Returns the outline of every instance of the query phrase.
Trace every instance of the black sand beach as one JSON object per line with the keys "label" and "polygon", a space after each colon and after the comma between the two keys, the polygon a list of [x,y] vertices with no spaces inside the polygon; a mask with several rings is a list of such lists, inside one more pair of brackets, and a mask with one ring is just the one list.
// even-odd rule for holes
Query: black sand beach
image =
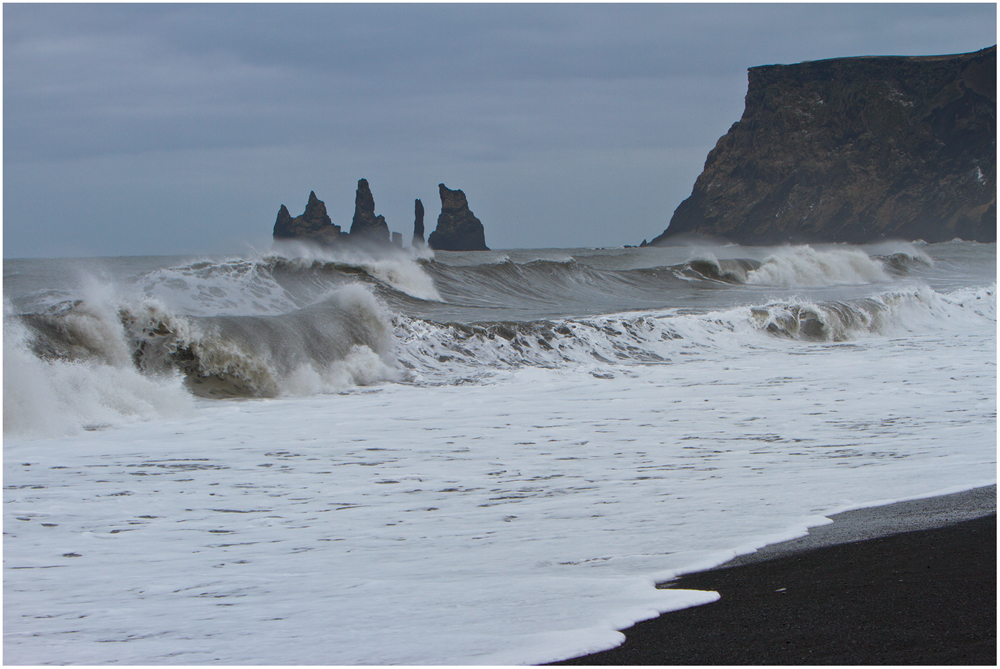
{"label": "black sand beach", "polygon": [[833,516],[834,524],[812,530],[807,538],[768,547],[713,570],[687,575],[660,587],[718,591],[722,599],[711,604],[664,614],[624,630],[627,640],[617,648],[556,664],[595,665],[718,665],[797,664],[879,665],[942,664],[997,665],[996,531],[996,487],[992,486],[960,494],[866,509]]}

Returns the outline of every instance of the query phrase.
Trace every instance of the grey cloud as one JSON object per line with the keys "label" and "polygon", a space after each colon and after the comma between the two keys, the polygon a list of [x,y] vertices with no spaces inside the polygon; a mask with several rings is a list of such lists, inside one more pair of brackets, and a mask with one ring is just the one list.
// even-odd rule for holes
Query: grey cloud
{"label": "grey cloud", "polygon": [[[77,168],[152,175],[130,181],[128,198],[163,198],[168,178],[173,196],[211,203],[193,177],[165,172],[156,161],[167,153],[178,167],[196,159],[225,170],[232,156],[257,155],[260,162],[241,167],[242,179],[221,180],[227,202],[300,196],[315,184],[343,180],[348,191],[359,176],[399,180],[393,187],[372,185],[384,193],[402,192],[399,216],[405,217],[421,177],[433,185],[452,174],[485,203],[506,201],[533,176],[551,170],[546,182],[553,201],[572,203],[584,197],[579,214],[615,210],[603,185],[625,174],[663,184],[640,203],[647,219],[662,217],[618,241],[632,243],[663,229],[674,206],[687,195],[708,150],[741,113],[748,66],[851,55],[945,53],[975,50],[995,42],[996,9],[993,5],[665,4],[289,4],[4,4],[4,125],[5,211],[33,218],[31,202],[47,196],[71,212],[83,189],[91,200],[118,198],[114,177],[98,178],[88,187],[45,180],[46,173],[71,181]],[[268,161],[298,154],[276,172]],[[300,184],[287,196],[273,181]],[[622,166],[624,155],[643,167]],[[221,221],[219,211],[203,214]]]}

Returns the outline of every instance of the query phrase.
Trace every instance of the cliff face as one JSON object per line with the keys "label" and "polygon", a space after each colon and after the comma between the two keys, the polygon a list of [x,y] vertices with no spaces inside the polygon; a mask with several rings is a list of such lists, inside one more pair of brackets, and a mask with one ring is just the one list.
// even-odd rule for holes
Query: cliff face
{"label": "cliff face", "polygon": [[442,210],[437,222],[436,230],[431,233],[428,239],[428,245],[435,250],[461,251],[489,250],[485,243],[484,226],[470,211],[464,191],[458,190],[450,190],[443,184],[439,184],[439,192],[442,204]]}
{"label": "cliff face", "polygon": [[661,246],[681,233],[714,236],[749,246],[793,242],[868,242],[886,239],[945,241],[955,238],[987,242],[996,241],[996,46],[971,54],[925,57],[862,57],[750,68],[744,115],[712,149],[689,197],[676,210],[666,231],[650,243]]}

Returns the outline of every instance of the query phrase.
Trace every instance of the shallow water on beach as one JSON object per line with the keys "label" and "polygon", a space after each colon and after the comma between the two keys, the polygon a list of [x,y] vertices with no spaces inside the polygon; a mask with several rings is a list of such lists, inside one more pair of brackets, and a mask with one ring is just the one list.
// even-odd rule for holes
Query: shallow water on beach
{"label": "shallow water on beach", "polygon": [[966,489],[996,481],[996,350],[995,245],[955,242],[849,247],[611,249],[399,254],[374,258],[286,250],[257,258],[176,258],[4,261],[5,658],[8,663],[349,664],[530,664],[571,657],[620,644],[618,629],[666,610],[712,601],[714,593],[656,590],[655,581],[722,563],[733,555],[800,534],[838,510]]}

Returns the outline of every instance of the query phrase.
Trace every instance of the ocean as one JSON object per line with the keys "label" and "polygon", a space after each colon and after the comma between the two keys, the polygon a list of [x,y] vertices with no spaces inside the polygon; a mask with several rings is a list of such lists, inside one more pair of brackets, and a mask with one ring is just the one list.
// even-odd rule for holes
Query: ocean
{"label": "ocean", "polygon": [[460,253],[402,250],[372,254],[291,246],[241,256],[4,260],[4,659],[6,664],[534,664],[614,647],[624,639],[618,630],[666,611],[715,601],[717,593],[655,588],[657,583],[805,533],[839,511],[964,490],[996,482],[996,245],[957,241],[925,244],[514,250]]}

